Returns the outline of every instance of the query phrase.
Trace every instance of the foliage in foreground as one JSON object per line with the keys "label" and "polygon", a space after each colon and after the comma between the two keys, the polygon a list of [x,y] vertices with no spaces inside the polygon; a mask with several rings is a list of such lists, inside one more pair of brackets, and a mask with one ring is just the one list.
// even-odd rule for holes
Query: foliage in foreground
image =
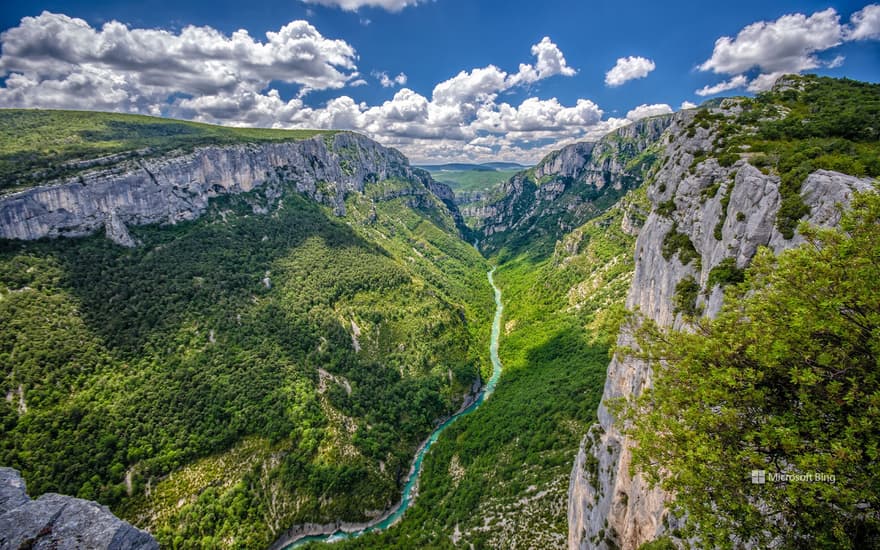
{"label": "foliage in foreground", "polygon": [[[678,513],[686,513],[690,528],[707,547],[739,547],[734,541],[750,541],[763,548],[775,539],[784,548],[866,548],[880,545],[880,362],[880,211],[880,195],[868,193],[859,195],[837,229],[819,229],[800,225],[808,243],[774,257],[766,248],[755,257],[743,283],[729,289],[725,306],[716,320],[699,320],[693,334],[660,329],[646,322],[640,330],[640,355],[652,362],[655,385],[638,398],[617,406],[636,444],[632,464],[675,495]],[[752,484],[751,470],[766,470],[767,484]],[[776,478],[777,475],[814,476],[814,480]],[[834,483],[815,479],[818,474],[834,475]]]}

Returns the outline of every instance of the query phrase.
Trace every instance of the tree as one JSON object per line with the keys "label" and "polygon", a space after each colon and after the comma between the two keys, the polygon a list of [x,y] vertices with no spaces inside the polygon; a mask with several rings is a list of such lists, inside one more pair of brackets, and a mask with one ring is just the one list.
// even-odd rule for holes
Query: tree
{"label": "tree", "polygon": [[[880,195],[873,193],[858,194],[837,229],[822,229],[800,225],[808,243],[775,256],[765,248],[756,255],[743,283],[730,287],[724,308],[715,320],[696,320],[692,333],[661,329],[646,320],[637,331],[638,350],[622,350],[652,363],[655,384],[639,396],[614,404],[624,430],[634,441],[633,468],[674,495],[673,510],[687,519],[688,530],[708,547],[736,548],[749,541],[762,548],[774,541],[783,548],[868,548],[880,544],[880,300]],[[752,470],[766,471],[765,484],[752,483]]]}

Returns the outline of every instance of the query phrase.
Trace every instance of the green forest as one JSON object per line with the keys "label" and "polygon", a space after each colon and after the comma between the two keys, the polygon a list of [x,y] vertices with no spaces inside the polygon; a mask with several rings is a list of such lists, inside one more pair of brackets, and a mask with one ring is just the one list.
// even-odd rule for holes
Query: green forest
{"label": "green forest", "polygon": [[[407,469],[415,448],[440,418],[456,409],[484,363],[492,305],[483,259],[456,235],[454,222],[438,200],[429,198],[417,213],[401,199],[379,204],[369,217],[336,220],[324,209],[290,192],[281,205],[255,193],[217,199],[205,217],[171,227],[132,228],[142,246],[125,250],[101,236],[75,240],[3,243],[0,252],[0,363],[6,366],[3,391],[17,399],[0,401],[0,463],[21,469],[33,494],[54,491],[98,500],[157,535],[161,544],[171,547],[213,547],[221,538],[243,548],[269,544],[278,530],[298,522],[362,519],[366,511],[386,508],[398,497],[397,481]],[[252,465],[238,476],[175,489],[172,473],[204,457],[216,457],[255,438],[247,456]],[[199,497],[169,515],[158,515],[161,495],[182,493]],[[284,500],[268,504],[265,486],[280,488]],[[273,208],[270,215],[253,215],[254,203]]]}

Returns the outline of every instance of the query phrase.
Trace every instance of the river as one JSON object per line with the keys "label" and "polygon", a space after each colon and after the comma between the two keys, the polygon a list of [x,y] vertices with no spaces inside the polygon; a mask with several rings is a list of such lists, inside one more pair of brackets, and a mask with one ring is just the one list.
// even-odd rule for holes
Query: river
{"label": "river", "polygon": [[489,355],[493,370],[491,377],[483,387],[479,396],[472,404],[452,416],[436,428],[418,450],[411,467],[409,475],[403,488],[401,501],[395,507],[366,527],[358,530],[348,531],[341,529],[328,534],[304,536],[284,546],[285,550],[296,548],[311,542],[334,542],[357,537],[369,532],[378,532],[386,529],[398,521],[404,514],[416,497],[416,489],[422,469],[422,462],[432,446],[444,430],[458,419],[471,413],[491,396],[500,377],[502,369],[498,351],[501,323],[503,309],[501,292],[494,282],[493,275],[495,268],[486,273],[494,293],[495,307],[489,349]]}

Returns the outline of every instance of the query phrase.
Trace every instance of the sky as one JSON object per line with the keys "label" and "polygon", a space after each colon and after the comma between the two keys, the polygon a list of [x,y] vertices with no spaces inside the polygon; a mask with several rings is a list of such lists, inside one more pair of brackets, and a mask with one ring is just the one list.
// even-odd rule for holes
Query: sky
{"label": "sky", "polygon": [[716,96],[752,94],[769,88],[781,73],[810,73],[880,82],[880,3],[753,0],[713,3],[691,1],[481,0],[154,0],[147,2],[109,0],[6,2],[0,11],[0,107],[61,108],[139,113],[237,126],[352,129],[399,149],[417,163],[507,161],[534,163],[551,150],[575,141],[591,140],[639,118],[689,108]]}

